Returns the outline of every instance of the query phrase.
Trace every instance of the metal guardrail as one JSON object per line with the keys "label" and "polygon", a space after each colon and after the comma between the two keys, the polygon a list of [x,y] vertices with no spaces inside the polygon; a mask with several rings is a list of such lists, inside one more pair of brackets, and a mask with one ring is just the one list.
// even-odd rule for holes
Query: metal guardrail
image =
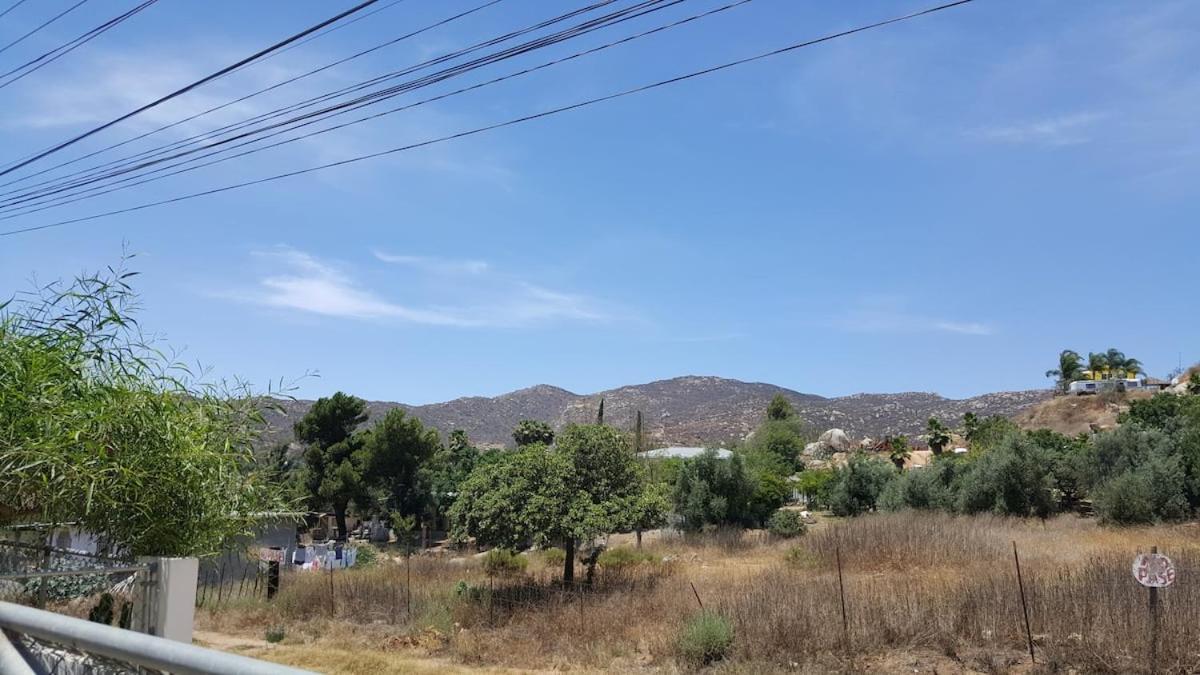
{"label": "metal guardrail", "polygon": [[20,635],[26,635],[80,652],[155,670],[186,675],[315,675],[310,672],[135,632],[6,602],[0,602],[0,630]]}

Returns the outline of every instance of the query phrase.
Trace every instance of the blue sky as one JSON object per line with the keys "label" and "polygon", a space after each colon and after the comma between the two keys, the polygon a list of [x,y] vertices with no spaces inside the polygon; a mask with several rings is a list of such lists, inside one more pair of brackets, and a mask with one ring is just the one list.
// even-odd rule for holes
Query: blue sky
{"label": "blue sky", "polygon": [[[979,0],[966,6],[657,90],[514,127],[271,184],[75,225],[0,239],[0,293],[111,264],[126,246],[138,254],[143,325],[220,376],[239,375],[259,385],[300,377],[298,395],[318,396],[342,389],[369,398],[421,403],[550,383],[581,393],[687,373],[770,382],[819,395],[918,390],[957,396],[1042,386],[1059,350],[1121,348],[1159,374],[1199,357],[1194,258],[1197,243],[1195,186],[1200,173],[1200,6],[1187,2],[1134,3],[1091,0]],[[921,8],[925,3],[755,0],[712,17],[489,88],[214,167],[1,223],[0,230],[83,216],[440,136],[588,98]],[[84,131],[326,17],[350,2],[163,2],[0,93],[0,144],[5,162]],[[55,156],[67,160],[305,71],[479,4],[409,0],[157,108]],[[547,3],[507,0],[467,18],[148,139],[172,140],[402,67],[550,16]],[[691,0],[666,10],[424,90],[434,93],[527,67],[725,3]],[[0,56],[4,71],[136,4],[131,0],[87,4]],[[68,0],[42,0],[0,18],[0,44],[12,41]]]}

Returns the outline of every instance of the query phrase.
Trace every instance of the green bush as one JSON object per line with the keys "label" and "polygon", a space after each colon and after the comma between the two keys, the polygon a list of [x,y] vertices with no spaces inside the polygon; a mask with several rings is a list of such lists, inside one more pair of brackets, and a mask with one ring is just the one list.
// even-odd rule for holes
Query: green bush
{"label": "green bush", "polygon": [[542,549],[541,554],[542,559],[547,566],[560,566],[564,564],[565,560],[565,552],[562,548],[554,547]]}
{"label": "green bush", "polygon": [[953,511],[955,504],[954,480],[961,471],[962,460],[952,455],[936,458],[931,465],[920,469],[904,472],[889,482],[880,495],[878,505],[881,509],[891,511],[910,509],[942,510]]}
{"label": "green bush", "polygon": [[792,510],[778,509],[770,517],[767,524],[768,530],[772,536],[783,538],[791,538],[805,534],[806,526],[798,511]]}
{"label": "green bush", "polygon": [[967,464],[961,476],[957,499],[959,511],[963,513],[991,512],[1002,515],[1048,517],[1058,506],[1053,494],[1054,484],[1052,469],[1053,459],[1050,453],[1025,436],[1012,432],[997,442],[995,446]]}
{"label": "green bush", "polygon": [[730,654],[734,641],[734,631],[731,621],[715,612],[703,611],[691,617],[685,625],[678,641],[678,651],[683,660],[694,665],[706,665],[724,658]]}
{"label": "green bush", "polygon": [[379,561],[381,557],[380,551],[374,545],[363,543],[357,544],[357,551],[355,563],[356,568],[366,569],[375,566]]}
{"label": "green bush", "polygon": [[644,564],[656,562],[658,558],[650,553],[626,547],[619,547],[603,551],[599,556],[597,562],[601,568],[612,571],[619,571],[629,569]]}
{"label": "green bush", "polygon": [[799,546],[790,547],[785,555],[785,561],[792,566],[802,568],[810,568],[817,567],[820,561],[816,554],[806,547]]}
{"label": "green bush", "polygon": [[267,629],[265,633],[265,638],[266,642],[274,644],[282,641],[285,636],[285,629],[280,626],[275,626]]}
{"label": "green bush", "polygon": [[527,569],[528,561],[526,557],[503,548],[496,548],[488,551],[483,560],[483,567],[487,576],[514,576],[522,573]]}
{"label": "green bush", "polygon": [[1117,524],[1131,524],[1148,523],[1153,520],[1152,492],[1153,488],[1142,475],[1129,471],[1109,481],[1096,492],[1094,503],[1095,509],[1102,522]]}

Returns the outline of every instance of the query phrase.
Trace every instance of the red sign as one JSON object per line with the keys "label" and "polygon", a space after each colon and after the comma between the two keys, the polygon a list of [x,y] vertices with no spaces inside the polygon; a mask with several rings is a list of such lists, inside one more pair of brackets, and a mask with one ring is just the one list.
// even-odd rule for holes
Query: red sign
{"label": "red sign", "polygon": [[1165,554],[1150,553],[1137,555],[1133,563],[1132,570],[1134,578],[1145,587],[1158,588],[1170,586],[1175,580],[1176,571],[1172,562]]}

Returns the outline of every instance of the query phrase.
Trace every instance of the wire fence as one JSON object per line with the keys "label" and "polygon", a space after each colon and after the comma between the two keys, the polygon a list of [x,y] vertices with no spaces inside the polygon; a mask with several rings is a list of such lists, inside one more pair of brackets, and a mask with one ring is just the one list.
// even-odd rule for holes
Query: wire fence
{"label": "wire fence", "polygon": [[0,599],[7,599],[44,606],[49,602],[68,601],[104,593],[114,596],[111,600],[119,613],[132,602],[139,575],[149,574],[150,566],[125,557],[107,556],[36,544],[11,541],[0,541]]}

